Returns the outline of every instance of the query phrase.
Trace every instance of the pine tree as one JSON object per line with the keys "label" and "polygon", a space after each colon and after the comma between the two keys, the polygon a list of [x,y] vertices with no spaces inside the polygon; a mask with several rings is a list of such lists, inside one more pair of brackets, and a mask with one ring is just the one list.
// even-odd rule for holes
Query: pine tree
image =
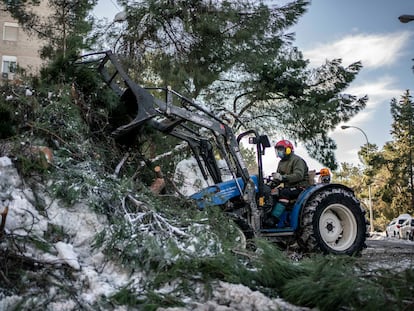
{"label": "pine tree", "polygon": [[292,1],[284,6],[252,0],[220,1],[146,0],[132,3],[124,1],[127,18],[127,28],[120,38],[116,33],[117,51],[133,61],[129,66],[131,75],[142,83],[148,85],[146,82],[168,85],[192,98],[203,102],[214,111],[225,111],[236,118],[235,128],[257,128],[271,135],[281,136],[305,143],[310,155],[334,170],[337,166],[334,155],[336,144],[327,134],[341,122],[347,121],[365,107],[367,99],[341,93],[354,79],[362,67],[359,61],[345,68],[339,58],[330,61],[318,68],[308,69],[308,62],[293,44],[294,36],[287,32],[306,10],[309,1],[301,0]]}
{"label": "pine tree", "polygon": [[[410,203],[406,206],[412,211],[414,211],[413,182],[413,165],[412,161],[413,151],[413,144],[412,137],[414,133],[413,122],[414,118],[413,113],[413,103],[408,89],[401,98],[400,102],[392,101],[391,106],[391,113],[394,120],[391,132],[395,140],[395,149],[399,154],[399,158],[394,162],[399,165],[399,171],[397,171],[397,177],[401,178],[405,191],[405,197],[410,199]],[[394,171],[392,175],[396,175]]]}
{"label": "pine tree", "polygon": [[88,15],[97,2],[97,0],[48,0],[49,14],[37,13],[33,9],[41,3],[41,0],[24,0],[16,1],[2,0],[6,9],[19,23],[27,33],[36,35],[40,39],[44,40],[45,43],[40,52],[41,56],[45,59],[54,59],[71,55],[78,55],[82,49],[88,48],[92,43],[88,38],[88,34],[91,30],[93,21]]}
{"label": "pine tree", "polygon": [[403,213],[408,213],[412,214],[414,212],[413,199],[413,169],[412,165],[413,147],[412,137],[414,133],[413,124],[413,103],[408,89],[401,97],[399,101],[394,98],[391,102],[391,113],[393,120],[391,133],[393,137],[393,141],[386,143],[381,152],[377,153],[371,161],[373,169],[376,173],[374,178],[378,189],[378,195],[384,203],[379,206],[381,214],[388,220],[393,218]]}
{"label": "pine tree", "polygon": [[362,190],[363,185],[362,185],[360,181],[361,181],[363,173],[360,167],[355,166],[349,163],[343,162],[340,166],[339,170],[333,172],[332,182],[337,182],[346,185],[353,189],[356,193],[360,193]]}

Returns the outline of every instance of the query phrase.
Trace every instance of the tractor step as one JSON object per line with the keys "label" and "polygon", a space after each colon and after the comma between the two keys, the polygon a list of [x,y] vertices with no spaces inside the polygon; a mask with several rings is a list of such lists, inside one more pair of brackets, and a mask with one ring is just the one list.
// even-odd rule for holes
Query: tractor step
{"label": "tractor step", "polygon": [[272,229],[261,229],[260,232],[262,236],[289,236],[294,234],[294,232],[293,228],[289,227],[284,227],[286,228],[282,228],[276,229],[278,228]]}

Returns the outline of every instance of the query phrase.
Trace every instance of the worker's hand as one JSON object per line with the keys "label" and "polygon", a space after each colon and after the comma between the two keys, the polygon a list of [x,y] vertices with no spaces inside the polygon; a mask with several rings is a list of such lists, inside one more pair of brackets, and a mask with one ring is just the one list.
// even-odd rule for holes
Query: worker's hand
{"label": "worker's hand", "polygon": [[276,188],[272,188],[271,191],[271,195],[275,196],[279,196],[279,188],[275,187]]}
{"label": "worker's hand", "polygon": [[280,173],[276,172],[277,173],[272,173],[273,180],[280,181],[280,183],[283,179],[283,177]]}

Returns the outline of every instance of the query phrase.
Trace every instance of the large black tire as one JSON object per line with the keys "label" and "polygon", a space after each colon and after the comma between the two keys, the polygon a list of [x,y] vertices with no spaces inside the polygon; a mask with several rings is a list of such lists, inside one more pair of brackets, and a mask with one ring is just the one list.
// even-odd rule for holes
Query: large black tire
{"label": "large black tire", "polygon": [[354,255],[358,253],[366,246],[365,244],[367,229],[367,222],[365,216],[365,211],[360,206],[359,202],[355,197],[353,192],[343,187],[334,187],[325,188],[311,198],[304,207],[301,214],[300,227],[297,238],[299,246],[306,252],[321,252],[325,253]]}

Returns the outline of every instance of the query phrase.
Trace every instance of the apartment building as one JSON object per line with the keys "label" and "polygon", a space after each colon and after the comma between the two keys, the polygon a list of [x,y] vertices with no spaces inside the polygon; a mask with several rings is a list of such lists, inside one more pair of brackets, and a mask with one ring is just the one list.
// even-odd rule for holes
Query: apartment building
{"label": "apartment building", "polygon": [[[0,62],[1,60],[0,68],[1,74],[0,81],[5,79],[12,80],[15,78],[15,70],[17,65],[22,68],[23,68],[29,73],[37,73],[41,67],[42,61],[39,55],[39,50],[41,46],[41,42],[35,35],[29,36],[10,15],[9,13],[5,11],[3,4],[0,4]],[[47,1],[43,1],[43,3],[40,7],[36,8],[36,11],[40,10],[43,14],[48,11],[46,4]]]}

